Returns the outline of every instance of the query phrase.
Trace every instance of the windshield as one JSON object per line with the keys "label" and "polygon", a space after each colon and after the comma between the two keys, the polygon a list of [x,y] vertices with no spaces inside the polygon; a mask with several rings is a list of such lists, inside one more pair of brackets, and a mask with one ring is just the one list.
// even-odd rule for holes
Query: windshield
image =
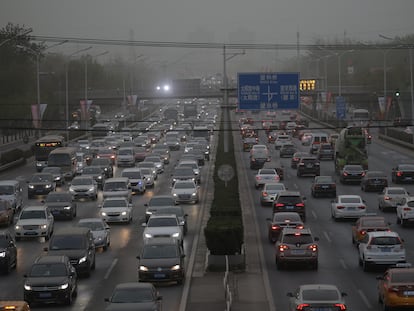
{"label": "windshield", "polygon": [[168,217],[163,218],[161,217],[157,217],[155,218],[150,218],[147,224],[147,227],[163,227],[178,226],[178,223],[176,218]]}
{"label": "windshield", "polygon": [[82,172],[82,174],[88,175],[89,174],[93,175],[97,174],[101,174],[102,173],[102,169],[99,167],[85,167]]}
{"label": "windshield", "polygon": [[60,263],[53,263],[51,264],[37,264],[33,265],[30,274],[31,277],[49,277],[66,276],[67,274],[67,270],[65,265]]}
{"label": "windshield", "polygon": [[336,290],[324,289],[314,289],[312,290],[306,290],[302,292],[303,298],[303,300],[310,301],[335,301],[339,299],[338,293]]}
{"label": "windshield", "polygon": [[130,304],[141,303],[150,302],[154,300],[153,294],[151,289],[134,288],[132,287],[130,288],[119,288],[115,290],[111,298],[111,303],[132,303]]}
{"label": "windshield", "polygon": [[14,187],[12,186],[0,186],[0,195],[10,195],[14,194]]}
{"label": "windshield", "polygon": [[81,185],[91,185],[93,184],[93,180],[89,178],[76,178],[72,180],[72,185],[76,186]]}
{"label": "windshield", "polygon": [[175,201],[173,198],[153,197],[149,202],[149,206],[168,206],[175,205]]}
{"label": "windshield", "polygon": [[103,203],[102,207],[105,208],[123,207],[126,207],[128,205],[127,201],[122,199],[118,200],[114,200],[110,199],[112,200],[105,200]]}
{"label": "windshield", "polygon": [[53,180],[53,176],[49,174],[36,174],[38,175],[33,175],[31,182],[51,182]]}
{"label": "windshield", "polygon": [[48,165],[51,166],[66,166],[71,165],[71,158],[69,154],[50,154],[48,160]]}
{"label": "windshield", "polygon": [[29,210],[27,211],[23,211],[20,216],[20,219],[46,219],[46,215],[45,211],[41,210]]}
{"label": "windshield", "polygon": [[73,236],[69,235],[61,236],[57,235],[59,236],[54,236],[50,244],[50,250],[61,250],[80,249],[84,249],[86,245],[85,243],[85,239],[83,237],[79,236]]}
{"label": "windshield", "polygon": [[122,177],[127,177],[131,179],[141,179],[142,177],[141,178],[141,173],[139,171],[129,172],[124,172],[126,171],[122,172]]}
{"label": "windshield", "polygon": [[126,183],[124,182],[106,182],[104,186],[104,191],[123,191],[128,190],[128,187]]}
{"label": "windshield", "polygon": [[144,259],[174,258],[178,257],[178,250],[176,245],[149,245],[144,247],[142,255],[143,260]]}
{"label": "windshield", "polygon": [[194,183],[190,182],[177,182],[176,184],[175,182],[174,188],[177,189],[192,189],[196,187]]}

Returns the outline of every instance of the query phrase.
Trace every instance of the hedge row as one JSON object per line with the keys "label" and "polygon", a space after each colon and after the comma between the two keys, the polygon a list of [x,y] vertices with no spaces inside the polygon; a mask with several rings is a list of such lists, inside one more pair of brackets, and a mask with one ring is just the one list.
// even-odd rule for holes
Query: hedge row
{"label": "hedge row", "polygon": [[31,150],[27,150],[25,151],[17,148],[15,149],[9,150],[1,153],[0,158],[0,165],[3,165],[14,162],[15,161],[24,158],[26,159],[32,156],[33,154]]}

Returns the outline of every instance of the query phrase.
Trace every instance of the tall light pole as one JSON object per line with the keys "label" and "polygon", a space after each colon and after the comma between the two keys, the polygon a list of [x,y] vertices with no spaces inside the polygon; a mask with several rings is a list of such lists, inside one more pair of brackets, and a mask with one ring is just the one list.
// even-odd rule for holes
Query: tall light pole
{"label": "tall light pole", "polygon": [[66,140],[68,143],[69,139],[69,99],[68,82],[68,78],[69,62],[71,57],[81,52],[82,52],[86,51],[92,48],[92,46],[86,48],[78,50],[72,53],[68,56],[68,60],[65,67],[65,91],[66,103],[65,107],[66,125]]}

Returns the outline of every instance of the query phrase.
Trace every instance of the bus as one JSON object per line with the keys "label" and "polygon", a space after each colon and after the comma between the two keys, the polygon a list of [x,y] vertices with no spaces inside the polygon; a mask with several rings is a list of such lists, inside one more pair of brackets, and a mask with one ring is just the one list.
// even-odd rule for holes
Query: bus
{"label": "bus", "polygon": [[365,109],[354,109],[351,114],[351,122],[353,126],[366,127],[369,125],[370,119],[370,114],[369,110]]}
{"label": "bus", "polygon": [[66,179],[70,180],[76,175],[77,169],[77,147],[60,147],[50,152],[48,159],[48,166],[53,167],[60,167],[65,178]]}
{"label": "bus", "polygon": [[35,141],[33,148],[35,160],[35,164],[37,172],[41,172],[43,168],[47,166],[48,157],[51,151],[55,150],[57,148],[65,146],[65,140],[63,136],[57,135],[49,135],[42,137]]}

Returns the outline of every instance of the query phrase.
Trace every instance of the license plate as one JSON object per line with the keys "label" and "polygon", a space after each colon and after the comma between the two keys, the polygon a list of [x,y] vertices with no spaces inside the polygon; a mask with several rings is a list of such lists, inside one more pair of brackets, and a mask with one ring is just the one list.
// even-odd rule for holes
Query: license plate
{"label": "license plate", "polygon": [[404,179],[411,180],[412,180],[412,177],[407,177]]}
{"label": "license plate", "polygon": [[317,307],[313,308],[313,307],[309,310],[312,311],[331,311],[334,310],[330,307]]}
{"label": "license plate", "polygon": [[301,255],[305,254],[305,250],[292,250],[292,254],[297,255]]}
{"label": "license plate", "polygon": [[40,292],[39,295],[40,298],[48,298],[52,296],[53,295],[49,292]]}
{"label": "license plate", "polygon": [[26,234],[24,235],[37,235],[37,232],[35,231],[29,231],[24,233]]}
{"label": "license plate", "polygon": [[324,185],[323,184],[322,189],[328,189],[329,187],[330,186]]}
{"label": "license plate", "polygon": [[306,167],[308,168],[312,168],[314,166],[311,164],[307,164]]}
{"label": "license plate", "polygon": [[154,274],[154,278],[158,278],[157,279],[161,278],[165,278],[166,276],[167,275],[160,273],[156,273],[158,274]]}
{"label": "license plate", "polygon": [[348,207],[347,210],[355,210],[355,207]]}
{"label": "license plate", "polygon": [[414,296],[414,291],[405,291],[404,290],[403,295],[408,296]]}
{"label": "license plate", "polygon": [[381,252],[391,252],[391,248],[385,247],[387,248],[381,248]]}
{"label": "license plate", "polygon": [[294,209],[294,206],[290,205],[285,206],[286,209]]}

